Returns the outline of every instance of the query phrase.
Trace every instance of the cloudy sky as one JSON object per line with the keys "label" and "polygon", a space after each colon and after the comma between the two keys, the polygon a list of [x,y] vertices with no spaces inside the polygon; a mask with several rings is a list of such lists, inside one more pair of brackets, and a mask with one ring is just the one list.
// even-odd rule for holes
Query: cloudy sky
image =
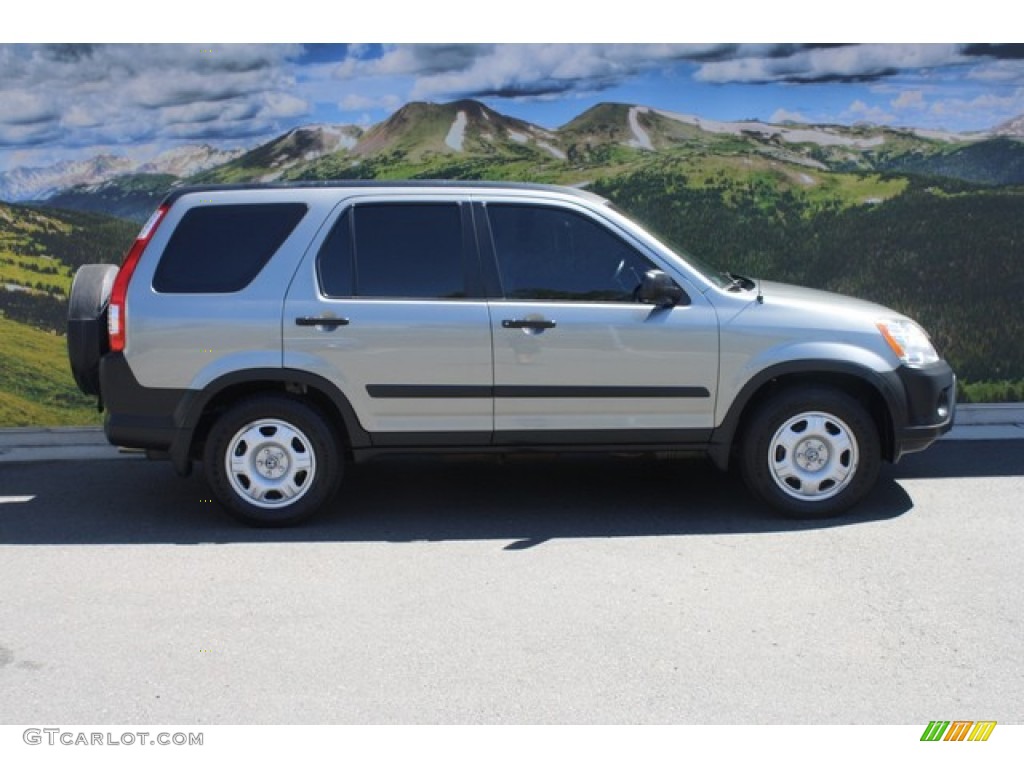
{"label": "cloudy sky", "polygon": [[0,171],[109,152],[145,157],[182,143],[209,143],[219,146],[250,146],[306,122],[373,124],[410,100],[446,101],[466,97],[482,100],[497,110],[553,129],[599,101],[627,101],[713,118],[848,124],[864,122],[954,131],[980,131],[1024,113],[1024,45],[946,44],[799,45],[795,44],[459,44],[379,45],[228,44],[62,45],[14,44],[0,46]]}

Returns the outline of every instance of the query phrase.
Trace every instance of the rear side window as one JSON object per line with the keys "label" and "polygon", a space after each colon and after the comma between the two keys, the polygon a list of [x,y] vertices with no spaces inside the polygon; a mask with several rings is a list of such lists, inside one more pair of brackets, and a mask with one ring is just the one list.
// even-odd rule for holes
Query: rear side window
{"label": "rear side window", "polygon": [[307,211],[306,205],[299,203],[228,205],[199,206],[188,211],[181,220],[166,247],[154,276],[153,289],[165,293],[230,293],[240,291],[252,281],[295,228]]}
{"label": "rear side window", "polygon": [[336,223],[319,252],[317,266],[323,292],[330,297],[373,297],[441,299],[462,298],[466,296],[461,207],[456,203],[387,203],[357,205],[344,213]]}

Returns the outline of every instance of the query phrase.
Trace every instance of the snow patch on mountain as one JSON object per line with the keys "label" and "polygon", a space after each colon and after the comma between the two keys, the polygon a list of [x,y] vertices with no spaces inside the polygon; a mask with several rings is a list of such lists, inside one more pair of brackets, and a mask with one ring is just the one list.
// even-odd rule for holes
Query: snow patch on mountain
{"label": "snow patch on mountain", "polygon": [[353,126],[346,125],[312,124],[296,129],[319,134],[324,155],[345,150],[351,150],[356,144],[361,131]]}
{"label": "snow patch on mountain", "polygon": [[566,153],[547,142],[541,141],[536,141],[536,145],[540,148],[550,153],[554,157],[561,160],[566,160]]}
{"label": "snow patch on mountain", "polygon": [[648,134],[639,123],[638,114],[649,112],[649,108],[635,106],[630,108],[628,115],[628,122],[634,138],[629,141],[628,145],[632,147],[652,151],[655,149]]}
{"label": "snow patch on mountain", "polygon": [[999,136],[1006,136],[1019,138],[1024,137],[1024,114],[1003,122],[992,129],[992,133]]}
{"label": "snow patch on mountain", "polygon": [[460,110],[452,124],[445,139],[445,144],[457,152],[462,152],[465,136],[465,130],[468,123],[468,118],[465,111]]}
{"label": "snow patch on mountain", "polygon": [[135,167],[132,172],[136,173],[169,174],[181,178],[193,175],[235,159],[245,152],[241,149],[229,150],[219,150],[207,144],[201,145],[188,145],[170,149]]}
{"label": "snow patch on mountain", "polygon": [[230,161],[241,155],[243,150],[219,150],[205,144],[175,147],[147,160],[134,159],[112,154],[103,154],[81,161],[62,161],[50,166],[42,167],[16,168],[0,174],[0,199],[9,201],[44,200],[75,186],[95,187],[119,176],[130,174],[167,174],[183,178]]}
{"label": "snow patch on mountain", "polygon": [[87,160],[77,161],[64,161],[45,167],[16,168],[0,174],[0,199],[10,201],[19,201],[37,199],[45,199],[69,187],[82,184],[86,185],[100,183],[116,176],[132,172],[136,164],[126,158],[113,155],[99,155]]}
{"label": "snow patch on mountain", "polygon": [[507,133],[510,139],[517,143],[525,144],[529,141],[530,137],[528,135],[516,131],[508,130]]}
{"label": "snow patch on mountain", "polygon": [[868,137],[850,136],[823,128],[802,128],[770,124],[757,121],[738,121],[730,122],[710,120],[694,116],[663,110],[654,110],[658,114],[672,120],[694,126],[704,131],[721,134],[740,135],[753,133],[768,138],[776,136],[789,143],[811,143],[823,146],[847,146],[864,149],[880,146],[885,143],[885,137],[880,134]]}
{"label": "snow patch on mountain", "polygon": [[917,136],[922,138],[950,143],[957,143],[969,140],[974,140],[987,138],[988,134],[974,134],[968,135],[944,131],[925,129],[912,129],[912,133]]}

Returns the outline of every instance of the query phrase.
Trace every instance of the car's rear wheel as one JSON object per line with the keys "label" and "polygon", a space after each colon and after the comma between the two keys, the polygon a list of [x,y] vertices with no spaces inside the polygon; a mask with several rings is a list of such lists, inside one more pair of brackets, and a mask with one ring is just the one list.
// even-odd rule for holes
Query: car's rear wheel
{"label": "car's rear wheel", "polygon": [[785,391],[763,404],[748,423],[741,449],[741,466],[745,481],[752,492],[770,505],[788,515],[803,518],[821,518],[843,513],[861,501],[876,483],[881,461],[881,452],[878,430],[870,414],[859,401],[841,390],[818,387],[801,387]]}
{"label": "car's rear wheel", "polygon": [[106,321],[106,311],[113,283],[118,271],[117,266],[102,264],[81,266],[74,276],[69,299],[67,329],[67,341],[69,360],[73,376],[79,389],[87,395],[100,395],[99,364],[101,358],[109,349]]}
{"label": "car's rear wheel", "polygon": [[292,525],[308,518],[333,496],[341,480],[343,463],[337,437],[324,416],[308,404],[286,396],[269,394],[252,397],[231,408],[214,423],[207,438],[204,457],[204,468],[214,494],[229,513],[245,523],[256,526],[279,526]]}

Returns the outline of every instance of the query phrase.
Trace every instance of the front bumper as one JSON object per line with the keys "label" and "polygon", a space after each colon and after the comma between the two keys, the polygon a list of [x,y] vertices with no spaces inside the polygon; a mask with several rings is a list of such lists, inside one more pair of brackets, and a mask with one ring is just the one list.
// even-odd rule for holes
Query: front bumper
{"label": "front bumper", "polygon": [[956,405],[956,375],[944,360],[932,365],[920,368],[903,366],[895,370],[904,394],[906,408],[905,417],[894,424],[894,452],[893,461],[897,461],[902,455],[924,450],[953,427]]}

